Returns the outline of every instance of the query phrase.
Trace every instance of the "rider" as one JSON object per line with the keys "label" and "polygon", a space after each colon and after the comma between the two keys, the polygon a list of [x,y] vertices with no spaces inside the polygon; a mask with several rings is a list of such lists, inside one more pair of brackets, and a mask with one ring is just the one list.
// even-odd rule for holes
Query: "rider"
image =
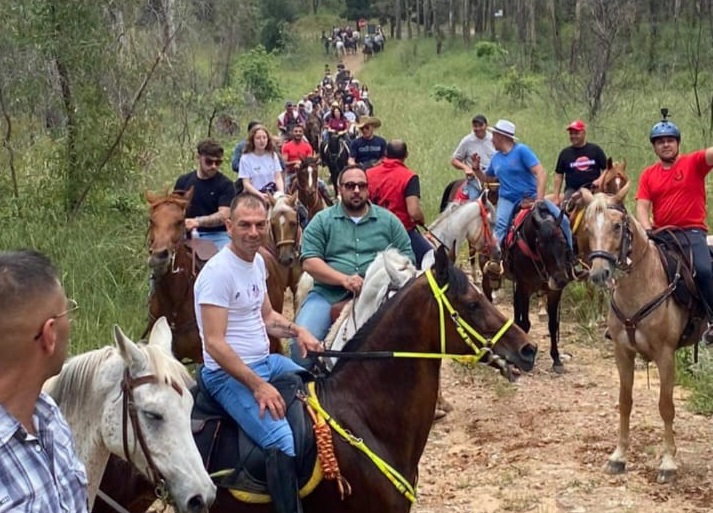
{"label": "rider", "polygon": [[337,70],[336,83],[338,87],[344,85],[349,82],[350,70],[346,69],[344,64],[341,63],[337,65],[338,72]]}
{"label": "rider", "polygon": [[[493,144],[496,150],[485,173],[481,171],[476,158],[474,164],[475,175],[483,182],[491,182],[498,181],[500,185],[496,216],[495,236],[499,248],[492,252],[491,259],[486,270],[493,275],[502,273],[500,262],[502,244],[508,232],[515,209],[523,200],[534,199],[543,201],[555,218],[560,216],[560,209],[550,201],[545,199],[546,173],[538,158],[528,146],[518,142],[515,137],[515,124],[501,118],[491,130]],[[568,218],[564,215],[560,224],[568,245],[567,261],[570,266],[575,265],[572,249],[572,235]],[[575,277],[582,273],[578,267],[569,270]]]}
{"label": "rider", "polygon": [[373,166],[383,158],[386,152],[386,141],[382,137],[374,135],[374,130],[381,126],[381,122],[378,118],[366,116],[355,126],[361,130],[361,136],[352,141],[350,148],[350,157],[348,161],[349,165],[357,165],[365,169]]}
{"label": "rider", "polygon": [[59,280],[59,273],[47,257],[34,251],[2,251],[0,255],[0,302],[3,312],[0,322],[1,337],[0,342],[0,485],[0,511],[17,512],[87,512],[87,476],[84,465],[77,456],[70,428],[54,400],[41,390],[46,380],[60,373],[68,351],[72,311],[77,309],[77,304],[67,298]]}
{"label": "rider", "polygon": [[[414,257],[408,235],[401,222],[390,212],[369,202],[366,172],[353,164],[340,173],[338,181],[342,201],[316,214],[303,232],[301,259],[303,270],[314,278],[315,284],[301,306],[295,322],[306,328],[318,339],[323,339],[328,332],[331,322],[330,314],[331,306],[360,292],[366,270],[378,252],[392,246],[414,261]],[[313,363],[300,357],[299,346],[292,341],[291,356],[298,363],[310,367]]]}
{"label": "rider", "polygon": [[243,183],[245,190],[262,197],[268,202],[269,192],[284,192],[284,187],[281,162],[273,141],[267,129],[262,125],[257,125],[250,131],[243,155],[240,161],[239,177],[243,179]]}
{"label": "rider", "polygon": [[418,175],[406,166],[404,162],[408,155],[407,145],[404,141],[396,139],[388,142],[386,148],[386,155],[382,163],[367,170],[367,177],[370,198],[373,203],[387,209],[397,216],[408,233],[416,260],[416,264],[420,269],[423,256],[433,248],[416,227],[425,224],[425,218],[420,203],[420,184]]}
{"label": "rider", "polygon": [[292,127],[295,123],[299,123],[299,115],[294,106],[293,102],[289,100],[285,102],[285,110],[277,117],[277,127],[284,140],[288,137]]}
{"label": "rider", "polygon": [[[238,142],[235,147],[232,154],[231,159],[231,167],[233,171],[237,174],[239,171],[239,163],[247,141],[247,137]],[[254,126],[262,124],[260,121],[255,120],[251,120],[247,126],[247,132],[250,132]]]}
{"label": "rider", "polygon": [[[558,205],[570,198],[572,194],[582,187],[597,188],[601,185],[602,174],[606,167],[606,156],[603,150],[597,145],[586,141],[586,124],[580,120],[575,120],[567,128],[571,145],[560,152],[555,169],[553,202]],[[564,198],[560,194],[564,176],[565,183]]]}
{"label": "rider", "polygon": [[291,139],[282,146],[281,152],[282,158],[285,164],[285,190],[290,191],[292,181],[302,161],[314,155],[314,151],[312,147],[304,138],[304,128],[300,125],[294,125],[291,134]]}
{"label": "rider", "polygon": [[707,231],[706,218],[706,187],[705,180],[713,165],[713,147],[686,154],[679,154],[681,133],[675,124],[667,119],[668,109],[662,109],[663,119],[652,127],[649,138],[659,162],[645,168],[639,179],[636,210],[638,220],[646,230],[668,226],[673,226],[681,229],[673,232],[684,249],[690,248],[695,270],[695,282],[701,293],[708,320],[708,327],[702,339],[709,344],[713,342],[713,273],[711,269],[711,259],[706,240]]}
{"label": "rider", "polygon": [[229,214],[229,205],[235,195],[235,188],[233,182],[218,170],[223,160],[224,150],[217,142],[211,139],[207,139],[198,143],[197,150],[198,169],[178,177],[173,190],[185,192],[193,187],[193,196],[187,208],[184,222],[186,230],[192,233],[196,230],[200,238],[211,240],[220,249],[230,241],[226,229],[225,222]]}
{"label": "rider", "polygon": [[472,132],[462,138],[451,158],[451,165],[455,168],[464,171],[466,179],[463,191],[468,197],[469,200],[474,200],[478,198],[481,192],[481,186],[474,172],[474,156],[478,159],[481,172],[487,170],[491,159],[495,151],[492,140],[492,135],[487,130],[488,126],[486,117],[482,114],[478,114],[472,118]]}
{"label": "rider", "polygon": [[206,264],[196,280],[194,304],[197,323],[203,346],[204,367],[200,371],[206,388],[210,394],[241,427],[251,440],[266,451],[266,481],[277,513],[296,513],[302,511],[299,498],[293,432],[285,417],[287,404],[271,382],[279,374],[304,370],[282,354],[269,354],[269,335],[280,337],[293,337],[301,352],[320,349],[320,344],[306,329],[289,321],[273,309],[267,293],[265,263],[258,251],[266,236],[268,224],[266,208],[261,197],[248,192],[237,196],[231,205],[228,225],[232,241]]}

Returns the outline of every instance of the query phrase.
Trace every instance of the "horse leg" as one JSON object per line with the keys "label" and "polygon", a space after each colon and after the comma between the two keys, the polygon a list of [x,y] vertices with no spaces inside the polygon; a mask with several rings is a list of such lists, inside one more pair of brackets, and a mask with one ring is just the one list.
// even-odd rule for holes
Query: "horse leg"
{"label": "horse leg", "polygon": [[658,483],[668,483],[675,479],[677,471],[677,466],[675,461],[676,449],[673,430],[673,423],[675,415],[675,408],[673,400],[673,393],[675,374],[674,352],[670,351],[664,350],[656,363],[658,368],[660,377],[659,410],[661,417],[664,422],[664,451],[657,478]]}
{"label": "horse leg", "polygon": [[515,323],[528,334],[531,327],[531,324],[529,320],[529,301],[530,295],[526,288],[520,285],[516,280],[515,282],[513,302],[514,310]]}
{"label": "horse leg", "polygon": [[561,361],[558,348],[559,336],[559,326],[560,322],[559,315],[559,306],[562,293],[562,290],[547,291],[547,306],[548,328],[550,339],[550,353],[553,363],[552,369],[555,373],[560,374],[564,372],[564,367]]}
{"label": "horse leg", "polygon": [[619,377],[619,436],[617,446],[615,450],[610,456],[606,467],[606,471],[611,474],[620,474],[626,472],[626,456],[629,446],[630,422],[630,416],[632,408],[632,393],[634,377],[635,352],[615,341],[614,350]]}

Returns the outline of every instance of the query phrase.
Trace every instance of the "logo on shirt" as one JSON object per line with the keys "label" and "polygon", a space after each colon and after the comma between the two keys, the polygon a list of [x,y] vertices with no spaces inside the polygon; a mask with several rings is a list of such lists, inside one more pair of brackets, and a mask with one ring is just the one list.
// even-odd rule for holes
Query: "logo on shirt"
{"label": "logo on shirt", "polygon": [[255,299],[259,297],[260,293],[260,292],[259,288],[257,284],[253,284],[251,287],[250,291],[250,295],[252,299]]}
{"label": "logo on shirt", "polygon": [[236,300],[240,298],[241,293],[239,290],[236,294],[234,299]]}
{"label": "logo on shirt", "polygon": [[596,162],[592,159],[585,156],[580,156],[575,161],[570,164],[570,168],[576,171],[586,171],[590,169]]}

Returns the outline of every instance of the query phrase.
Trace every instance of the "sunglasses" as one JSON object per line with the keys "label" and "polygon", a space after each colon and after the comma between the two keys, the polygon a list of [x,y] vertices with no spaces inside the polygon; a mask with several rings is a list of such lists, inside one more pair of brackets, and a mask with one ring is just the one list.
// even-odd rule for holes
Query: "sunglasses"
{"label": "sunglasses", "polygon": [[219,158],[217,158],[203,157],[205,162],[207,166],[211,166],[216,165],[216,167],[220,167],[223,163],[223,159]]}
{"label": "sunglasses", "polygon": [[64,311],[49,318],[43,322],[38,332],[34,337],[34,340],[37,341],[42,335],[42,331],[44,326],[46,322],[50,320],[54,320],[64,316],[67,316],[78,309],[80,307],[74,299],[67,299],[67,309]]}
{"label": "sunglasses", "polygon": [[342,184],[342,187],[349,191],[354,191],[357,187],[361,190],[365,190],[367,187],[367,182],[353,182],[349,181],[351,182],[346,182]]}

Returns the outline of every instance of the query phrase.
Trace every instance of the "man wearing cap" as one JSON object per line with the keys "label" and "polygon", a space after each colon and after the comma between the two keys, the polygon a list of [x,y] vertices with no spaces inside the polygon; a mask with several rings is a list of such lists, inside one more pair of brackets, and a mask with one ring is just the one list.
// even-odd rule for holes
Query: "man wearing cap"
{"label": "man wearing cap", "polygon": [[294,106],[293,102],[288,100],[285,104],[285,110],[278,116],[277,121],[278,131],[279,129],[284,141],[288,138],[293,125],[299,123],[299,115]]}
{"label": "man wearing cap", "polygon": [[[552,215],[557,218],[560,214],[559,208],[550,201],[545,199],[546,173],[538,158],[528,146],[518,142],[515,137],[515,124],[501,118],[491,130],[493,144],[496,150],[485,173],[476,167],[474,169],[476,176],[483,182],[499,182],[499,197],[497,206],[495,234],[499,249],[506,236],[516,207],[524,200],[529,198],[544,201]],[[570,265],[574,264],[572,249],[572,235],[568,218],[564,216],[561,223],[561,228],[570,248],[567,258]],[[501,255],[499,250],[494,251],[487,268],[488,272],[498,274],[502,272],[500,263]],[[576,275],[580,271],[575,269],[571,272]]]}
{"label": "man wearing cap", "polygon": [[386,152],[386,141],[382,137],[374,135],[374,130],[382,125],[379,118],[366,116],[355,126],[361,130],[361,136],[352,141],[350,148],[350,157],[348,161],[349,165],[357,165],[365,169],[373,166],[385,156]]}
{"label": "man wearing cap", "polygon": [[[571,145],[560,152],[555,169],[554,188],[554,195],[553,200],[555,204],[560,205],[562,200],[567,201],[573,193],[582,187],[597,188],[601,182],[602,173],[606,168],[606,157],[604,152],[597,144],[586,142],[586,124],[579,119],[570,124],[567,128]],[[563,176],[565,184],[564,197],[559,194],[562,188]]]}
{"label": "man wearing cap", "polygon": [[464,191],[470,200],[476,200],[482,190],[474,171],[475,166],[482,171],[486,170],[495,151],[492,140],[492,136],[487,130],[488,126],[486,117],[482,114],[478,114],[472,118],[472,132],[465,136],[458,145],[452,156],[451,165],[457,169],[462,170],[465,174],[466,180]]}

